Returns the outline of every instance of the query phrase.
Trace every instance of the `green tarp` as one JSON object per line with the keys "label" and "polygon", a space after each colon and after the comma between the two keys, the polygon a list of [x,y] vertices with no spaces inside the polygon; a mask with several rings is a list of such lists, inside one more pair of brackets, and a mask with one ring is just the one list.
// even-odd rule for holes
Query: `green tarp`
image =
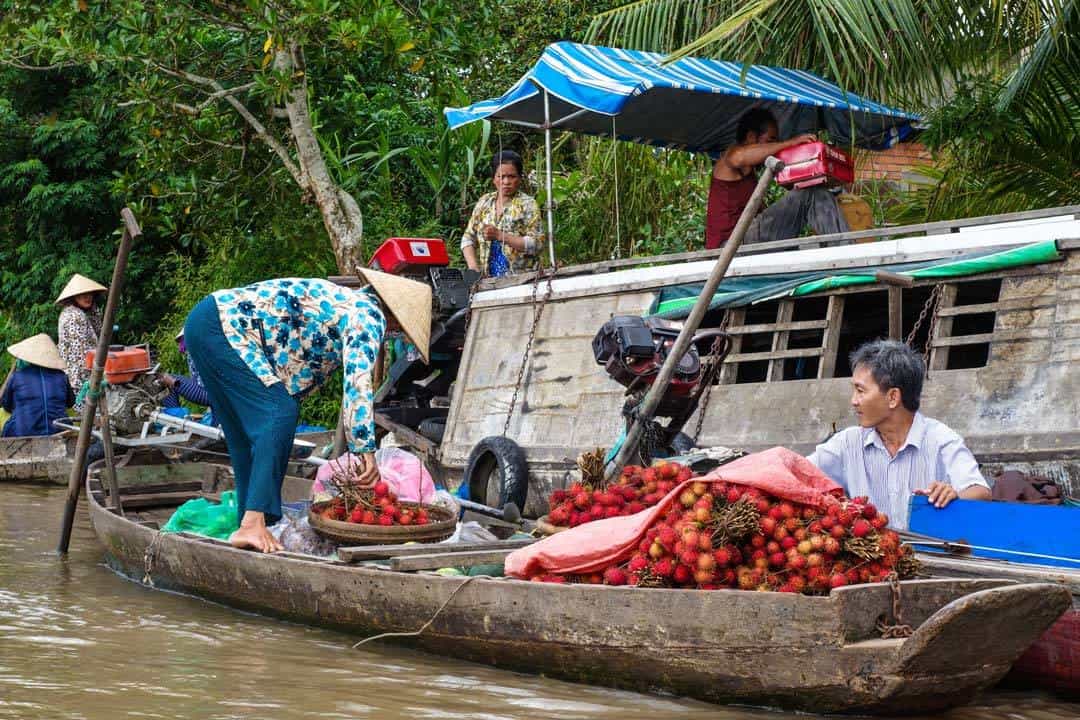
{"label": "green tarp", "polygon": [[[856,270],[839,275],[822,272],[817,272],[729,278],[722,281],[710,303],[709,309],[743,306],[767,299],[788,296],[796,297],[843,287],[875,283],[874,271],[883,270],[908,275],[916,279],[961,277],[1063,259],[1052,240],[996,252],[975,253],[955,259],[878,266],[872,269]],[[650,313],[669,319],[681,319],[686,317],[704,286],[704,282],[663,288],[659,293]]]}

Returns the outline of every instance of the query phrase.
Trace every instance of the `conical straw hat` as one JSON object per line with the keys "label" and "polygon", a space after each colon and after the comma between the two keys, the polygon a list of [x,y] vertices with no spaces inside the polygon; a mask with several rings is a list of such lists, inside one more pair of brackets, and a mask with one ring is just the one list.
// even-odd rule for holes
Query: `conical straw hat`
{"label": "conical straw hat", "polygon": [[60,370],[64,370],[65,366],[57,347],[49,335],[41,333],[21,341],[9,347],[8,352],[16,358],[38,366]]}
{"label": "conical straw hat", "polygon": [[425,363],[429,363],[429,350],[431,323],[432,291],[429,285],[397,276],[360,267],[358,272],[373,288],[387,308],[394,316],[410,340],[418,349]]}
{"label": "conical straw hat", "polygon": [[68,282],[54,303],[59,304],[71,298],[85,293],[100,292],[107,292],[108,288],[80,274],[75,273]]}

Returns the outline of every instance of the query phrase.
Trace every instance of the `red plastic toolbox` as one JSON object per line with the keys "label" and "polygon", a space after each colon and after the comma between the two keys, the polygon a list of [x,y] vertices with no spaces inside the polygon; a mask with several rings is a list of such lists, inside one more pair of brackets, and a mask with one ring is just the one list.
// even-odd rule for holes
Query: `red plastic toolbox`
{"label": "red plastic toolbox", "polygon": [[854,169],[852,159],[842,150],[819,141],[788,147],[776,153],[776,157],[785,163],[784,169],[776,175],[776,182],[785,187],[803,188],[821,185],[828,187],[837,186],[853,182],[854,178]]}
{"label": "red plastic toolbox", "polygon": [[445,266],[450,264],[444,241],[436,238],[389,238],[374,253],[368,265],[373,269],[393,274],[407,274],[418,271],[425,271],[428,266]]}

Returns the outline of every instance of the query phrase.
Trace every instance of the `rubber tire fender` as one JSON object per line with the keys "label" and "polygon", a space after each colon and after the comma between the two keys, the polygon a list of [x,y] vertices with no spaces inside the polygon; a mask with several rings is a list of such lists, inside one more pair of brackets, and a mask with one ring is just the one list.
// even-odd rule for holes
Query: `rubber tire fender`
{"label": "rubber tire fender", "polygon": [[[515,441],[502,436],[490,436],[483,439],[474,446],[468,459],[463,477],[463,483],[467,483],[472,500],[500,508],[512,501],[520,510],[524,509],[528,491],[528,466],[524,451]],[[497,503],[491,503],[492,480],[498,483],[498,494]]]}

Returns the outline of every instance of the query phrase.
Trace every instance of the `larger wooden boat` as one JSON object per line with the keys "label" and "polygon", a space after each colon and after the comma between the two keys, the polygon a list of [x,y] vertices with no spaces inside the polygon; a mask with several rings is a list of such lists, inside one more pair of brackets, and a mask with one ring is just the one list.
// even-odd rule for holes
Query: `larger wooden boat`
{"label": "larger wooden boat", "polygon": [[[118,470],[123,513],[108,508],[94,467],[87,478],[90,519],[112,565],[121,572],[159,587],[189,593],[240,608],[336,628],[363,636],[387,632],[419,632],[407,642],[430,652],[569,680],[646,691],[659,691],[709,700],[821,712],[896,714],[935,711],[963,703],[1004,676],[1014,661],[1071,603],[1069,591],[1053,585],[950,579],[903,582],[900,591],[901,620],[915,628],[910,638],[882,639],[878,621],[895,622],[893,589],[883,584],[840,588],[825,597],[737,591],[690,591],[579,585],[562,586],[505,579],[449,577],[291,554],[263,555],[194,536],[161,533],[157,529],[178,503],[189,497],[217,494],[232,483],[227,468],[208,464],[150,465],[138,456]],[[284,492],[286,501],[307,494],[308,482],[288,480]],[[456,563],[450,552],[444,564]]]}

